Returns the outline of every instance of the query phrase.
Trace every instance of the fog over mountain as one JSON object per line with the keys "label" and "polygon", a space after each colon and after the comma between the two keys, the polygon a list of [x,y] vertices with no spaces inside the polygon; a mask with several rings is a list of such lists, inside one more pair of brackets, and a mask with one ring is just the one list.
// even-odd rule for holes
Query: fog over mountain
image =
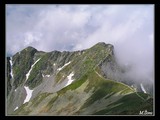
{"label": "fog over mountain", "polygon": [[39,50],[45,51],[47,52],[55,50],[64,51],[69,51],[82,50],[90,47],[99,42],[109,43],[114,45],[114,50],[117,62],[122,66],[127,68],[129,70],[124,74],[125,79],[128,79],[136,81],[140,84],[152,85],[154,80],[154,18],[154,5],[88,5],[11,5],[7,4],[6,7],[6,53],[12,55],[25,48],[29,46],[32,46]]}
{"label": "fog over mountain", "polygon": [[114,50],[114,46],[103,42],[100,42],[87,49],[81,51],[77,51],[71,52],[67,51],[59,52],[61,51],[43,52],[38,50],[30,46],[17,53],[11,57],[7,57],[7,87],[6,104],[7,115],[46,115],[44,116],[53,115],[138,115],[144,114],[140,112],[141,111],[150,111],[143,113],[145,114],[152,115],[154,114],[153,107],[153,94],[152,86],[147,86],[146,84],[137,82],[129,76],[127,76],[128,72],[132,67],[125,66],[125,67],[121,66],[116,62]]}

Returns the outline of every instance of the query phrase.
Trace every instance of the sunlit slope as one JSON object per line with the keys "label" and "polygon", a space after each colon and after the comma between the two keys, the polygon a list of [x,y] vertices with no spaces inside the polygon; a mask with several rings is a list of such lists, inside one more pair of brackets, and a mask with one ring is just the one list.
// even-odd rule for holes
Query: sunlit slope
{"label": "sunlit slope", "polygon": [[[9,115],[124,115],[138,115],[140,111],[147,110],[152,112],[152,99],[149,94],[146,94],[141,92],[137,93],[135,89],[123,83],[119,82],[119,78],[114,77],[116,73],[121,72],[121,68],[117,64],[115,60],[114,53],[114,49],[112,45],[103,43],[99,43],[88,49],[80,51],[70,52],[65,51],[63,52],[56,51],[45,53],[47,52],[38,51],[31,47],[25,49],[13,56],[13,70],[14,78],[11,80],[9,76],[7,80],[12,84],[7,84],[9,85],[7,101],[7,109]],[[28,95],[27,94],[26,88],[34,93],[30,96],[31,98],[26,103],[24,102]],[[9,65],[8,70],[8,77],[10,72],[11,67]]]}
{"label": "sunlit slope", "polygon": [[137,93],[140,94],[144,99],[144,100],[139,97],[132,88],[124,84],[110,80],[107,80],[101,77],[94,70],[87,74],[82,77],[82,78],[70,85],[55,93],[46,93],[40,94],[32,100],[29,102],[23,105],[17,110],[12,114],[23,115],[106,115],[104,114],[114,115],[127,114],[138,115],[140,110],[152,110],[152,106],[150,102],[149,101],[149,95],[142,93]]}

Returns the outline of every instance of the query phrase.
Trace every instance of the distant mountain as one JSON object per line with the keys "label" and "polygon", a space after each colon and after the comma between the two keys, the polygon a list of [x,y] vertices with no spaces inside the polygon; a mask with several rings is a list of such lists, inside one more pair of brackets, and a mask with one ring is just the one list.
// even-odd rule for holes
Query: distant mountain
{"label": "distant mountain", "polygon": [[115,59],[114,53],[114,49],[113,45],[100,42],[95,45],[91,48],[80,51],[69,52],[67,51],[62,52],[58,51],[48,52],[39,51],[32,47],[28,47],[21,51],[17,53],[12,57],[7,57],[7,114],[10,115],[139,115],[140,111],[145,111],[145,110],[153,112],[153,99],[149,92],[144,92],[145,86],[141,85],[142,91],[130,86],[134,83],[129,83],[124,80],[120,77],[117,77],[117,74],[123,75],[124,69],[120,67],[117,63]]}

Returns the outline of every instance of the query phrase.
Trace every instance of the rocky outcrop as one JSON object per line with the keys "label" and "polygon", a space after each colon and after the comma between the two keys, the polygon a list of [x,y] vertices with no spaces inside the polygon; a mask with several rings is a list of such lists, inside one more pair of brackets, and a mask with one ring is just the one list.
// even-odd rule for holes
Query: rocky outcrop
{"label": "rocky outcrop", "polygon": [[[45,52],[34,49],[36,48],[28,47],[12,56],[12,60],[13,66],[9,62],[10,58],[7,58],[7,114],[12,115],[86,115],[99,114],[103,115],[106,114],[110,115],[117,114],[138,114],[139,110],[148,108],[147,109],[152,111],[152,97],[148,94],[142,93],[138,93],[131,87],[121,82],[121,75],[123,72],[116,62],[114,54],[114,47],[110,44],[106,44],[101,42],[86,50],[70,52],[66,51],[61,52],[59,51]],[[130,103],[134,106],[127,107]],[[11,77],[11,69],[13,73],[13,77]],[[138,97],[142,95],[142,98]],[[116,76],[119,74],[120,76]],[[148,103],[147,101],[151,101]]]}

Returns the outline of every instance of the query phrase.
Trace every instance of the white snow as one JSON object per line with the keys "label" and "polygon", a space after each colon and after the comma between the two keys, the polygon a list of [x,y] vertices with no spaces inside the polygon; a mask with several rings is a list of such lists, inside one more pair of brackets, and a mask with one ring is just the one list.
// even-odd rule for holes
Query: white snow
{"label": "white snow", "polygon": [[75,80],[71,78],[75,75],[74,74],[73,71],[68,77],[67,75],[68,80],[67,84],[64,86],[67,86],[71,84],[71,83]]}
{"label": "white snow", "polygon": [[143,84],[140,84],[141,88],[144,93],[147,93],[143,86]]}
{"label": "white snow", "polygon": [[27,74],[26,75],[26,81],[29,77],[30,73],[32,70],[34,66],[40,59],[40,57],[31,67],[31,68]]}
{"label": "white snow", "polygon": [[50,75],[45,75],[46,77],[50,77]]}
{"label": "white snow", "polygon": [[10,72],[11,76],[11,79],[13,79],[13,71],[12,67],[13,65],[12,58],[11,56],[9,61],[11,66],[11,74]]}
{"label": "white snow", "polygon": [[54,62],[54,67],[56,65]]}
{"label": "white snow", "polygon": [[62,67],[57,69],[58,71],[62,70],[65,66],[69,65],[71,62],[66,63],[63,67],[62,65]]}
{"label": "white snow", "polygon": [[14,111],[18,109],[18,108],[17,106],[14,110]]}
{"label": "white snow", "polygon": [[33,90],[30,90],[29,87],[24,86],[25,89],[27,93],[27,95],[23,103],[23,104],[29,101],[32,96],[32,94]]}
{"label": "white snow", "polygon": [[15,93],[17,90],[18,89],[15,89]]}
{"label": "white snow", "polygon": [[42,74],[42,77],[44,77],[44,74]]}
{"label": "white snow", "polygon": [[46,75],[42,74],[42,77],[50,77],[50,75]]}

